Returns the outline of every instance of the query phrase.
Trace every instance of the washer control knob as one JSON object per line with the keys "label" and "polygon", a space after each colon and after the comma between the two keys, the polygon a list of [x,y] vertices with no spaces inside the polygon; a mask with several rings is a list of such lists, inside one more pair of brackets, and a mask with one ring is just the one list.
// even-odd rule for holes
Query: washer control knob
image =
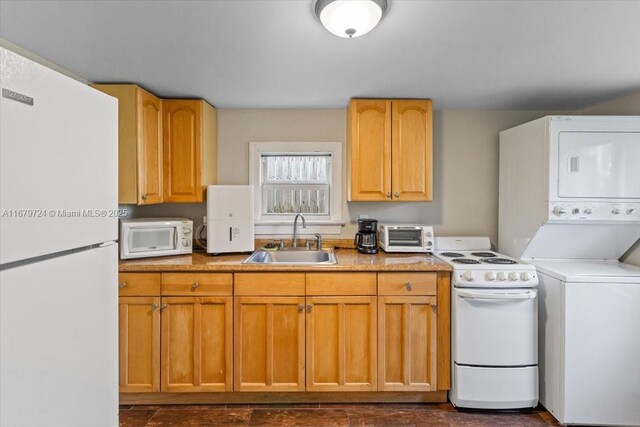
{"label": "washer control knob", "polygon": [[500,281],[505,281],[507,278],[507,276],[505,272],[501,272],[497,273],[497,279]]}
{"label": "washer control knob", "polygon": [[620,214],[621,211],[619,210],[621,209],[615,208],[611,211],[612,213],[612,214],[616,215]]}
{"label": "washer control knob", "polygon": [[553,213],[556,215],[561,215],[566,213],[567,211],[565,207],[561,206],[556,206],[555,208],[554,206]]}
{"label": "washer control knob", "polygon": [[473,272],[469,271],[465,271],[463,274],[463,277],[466,281],[471,282],[475,279]]}
{"label": "washer control knob", "polygon": [[589,214],[588,215],[593,213],[593,209],[591,208],[586,208],[584,211],[585,214]]}
{"label": "washer control knob", "polygon": [[635,209],[633,208],[628,208],[626,211],[627,214],[630,215],[634,213],[635,211]]}
{"label": "washer control knob", "polygon": [[531,274],[527,272],[522,272],[520,275],[520,279],[524,281],[529,281],[531,278]]}
{"label": "washer control knob", "polygon": [[496,278],[496,274],[493,272],[487,272],[485,276],[486,280],[489,281],[494,281]]}
{"label": "washer control knob", "polygon": [[508,276],[509,280],[516,281],[517,281],[519,277],[517,273],[515,272],[510,272]]}

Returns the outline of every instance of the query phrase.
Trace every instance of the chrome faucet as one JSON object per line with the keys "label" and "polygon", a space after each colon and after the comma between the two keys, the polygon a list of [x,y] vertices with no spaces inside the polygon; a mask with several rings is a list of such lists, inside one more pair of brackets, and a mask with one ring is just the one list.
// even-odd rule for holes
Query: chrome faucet
{"label": "chrome faucet", "polygon": [[303,215],[299,213],[295,216],[293,224],[293,236],[292,247],[297,247],[297,221],[299,217],[302,219],[302,224],[303,228],[306,228],[306,221]]}

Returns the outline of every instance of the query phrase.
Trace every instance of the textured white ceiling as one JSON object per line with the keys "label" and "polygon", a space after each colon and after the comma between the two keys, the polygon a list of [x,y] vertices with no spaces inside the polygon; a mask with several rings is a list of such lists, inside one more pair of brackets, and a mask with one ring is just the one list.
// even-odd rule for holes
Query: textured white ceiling
{"label": "textured white ceiling", "polygon": [[198,96],[221,108],[264,107],[344,107],[350,97],[430,97],[438,109],[569,109],[580,108],[640,90],[640,1],[444,1],[390,0],[389,12],[372,32],[358,39],[342,39],[328,33],[313,16],[313,0],[122,1],[0,1],[0,36],[91,81],[136,82],[162,96]]}

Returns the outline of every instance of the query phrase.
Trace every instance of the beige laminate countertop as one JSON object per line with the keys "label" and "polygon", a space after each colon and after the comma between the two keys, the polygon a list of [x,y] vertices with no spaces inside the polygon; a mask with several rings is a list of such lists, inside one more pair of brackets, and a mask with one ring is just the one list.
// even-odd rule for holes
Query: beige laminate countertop
{"label": "beige laminate countertop", "polygon": [[212,255],[202,252],[185,255],[119,261],[119,272],[167,272],[172,271],[197,272],[240,271],[266,272],[273,271],[324,271],[328,272],[337,271],[442,271],[447,272],[452,270],[449,265],[428,254],[387,254],[381,251],[375,255],[361,254],[352,249],[336,249],[335,252],[338,263],[333,265],[278,265],[242,264],[249,254]]}

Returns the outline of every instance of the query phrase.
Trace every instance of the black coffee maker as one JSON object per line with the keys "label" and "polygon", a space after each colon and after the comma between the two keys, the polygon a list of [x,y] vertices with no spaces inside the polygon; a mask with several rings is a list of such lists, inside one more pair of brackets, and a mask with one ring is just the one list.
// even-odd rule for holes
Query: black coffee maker
{"label": "black coffee maker", "polygon": [[374,254],[378,252],[377,231],[377,225],[378,221],[374,219],[358,219],[358,232],[355,237],[354,243],[358,252],[366,254]]}

